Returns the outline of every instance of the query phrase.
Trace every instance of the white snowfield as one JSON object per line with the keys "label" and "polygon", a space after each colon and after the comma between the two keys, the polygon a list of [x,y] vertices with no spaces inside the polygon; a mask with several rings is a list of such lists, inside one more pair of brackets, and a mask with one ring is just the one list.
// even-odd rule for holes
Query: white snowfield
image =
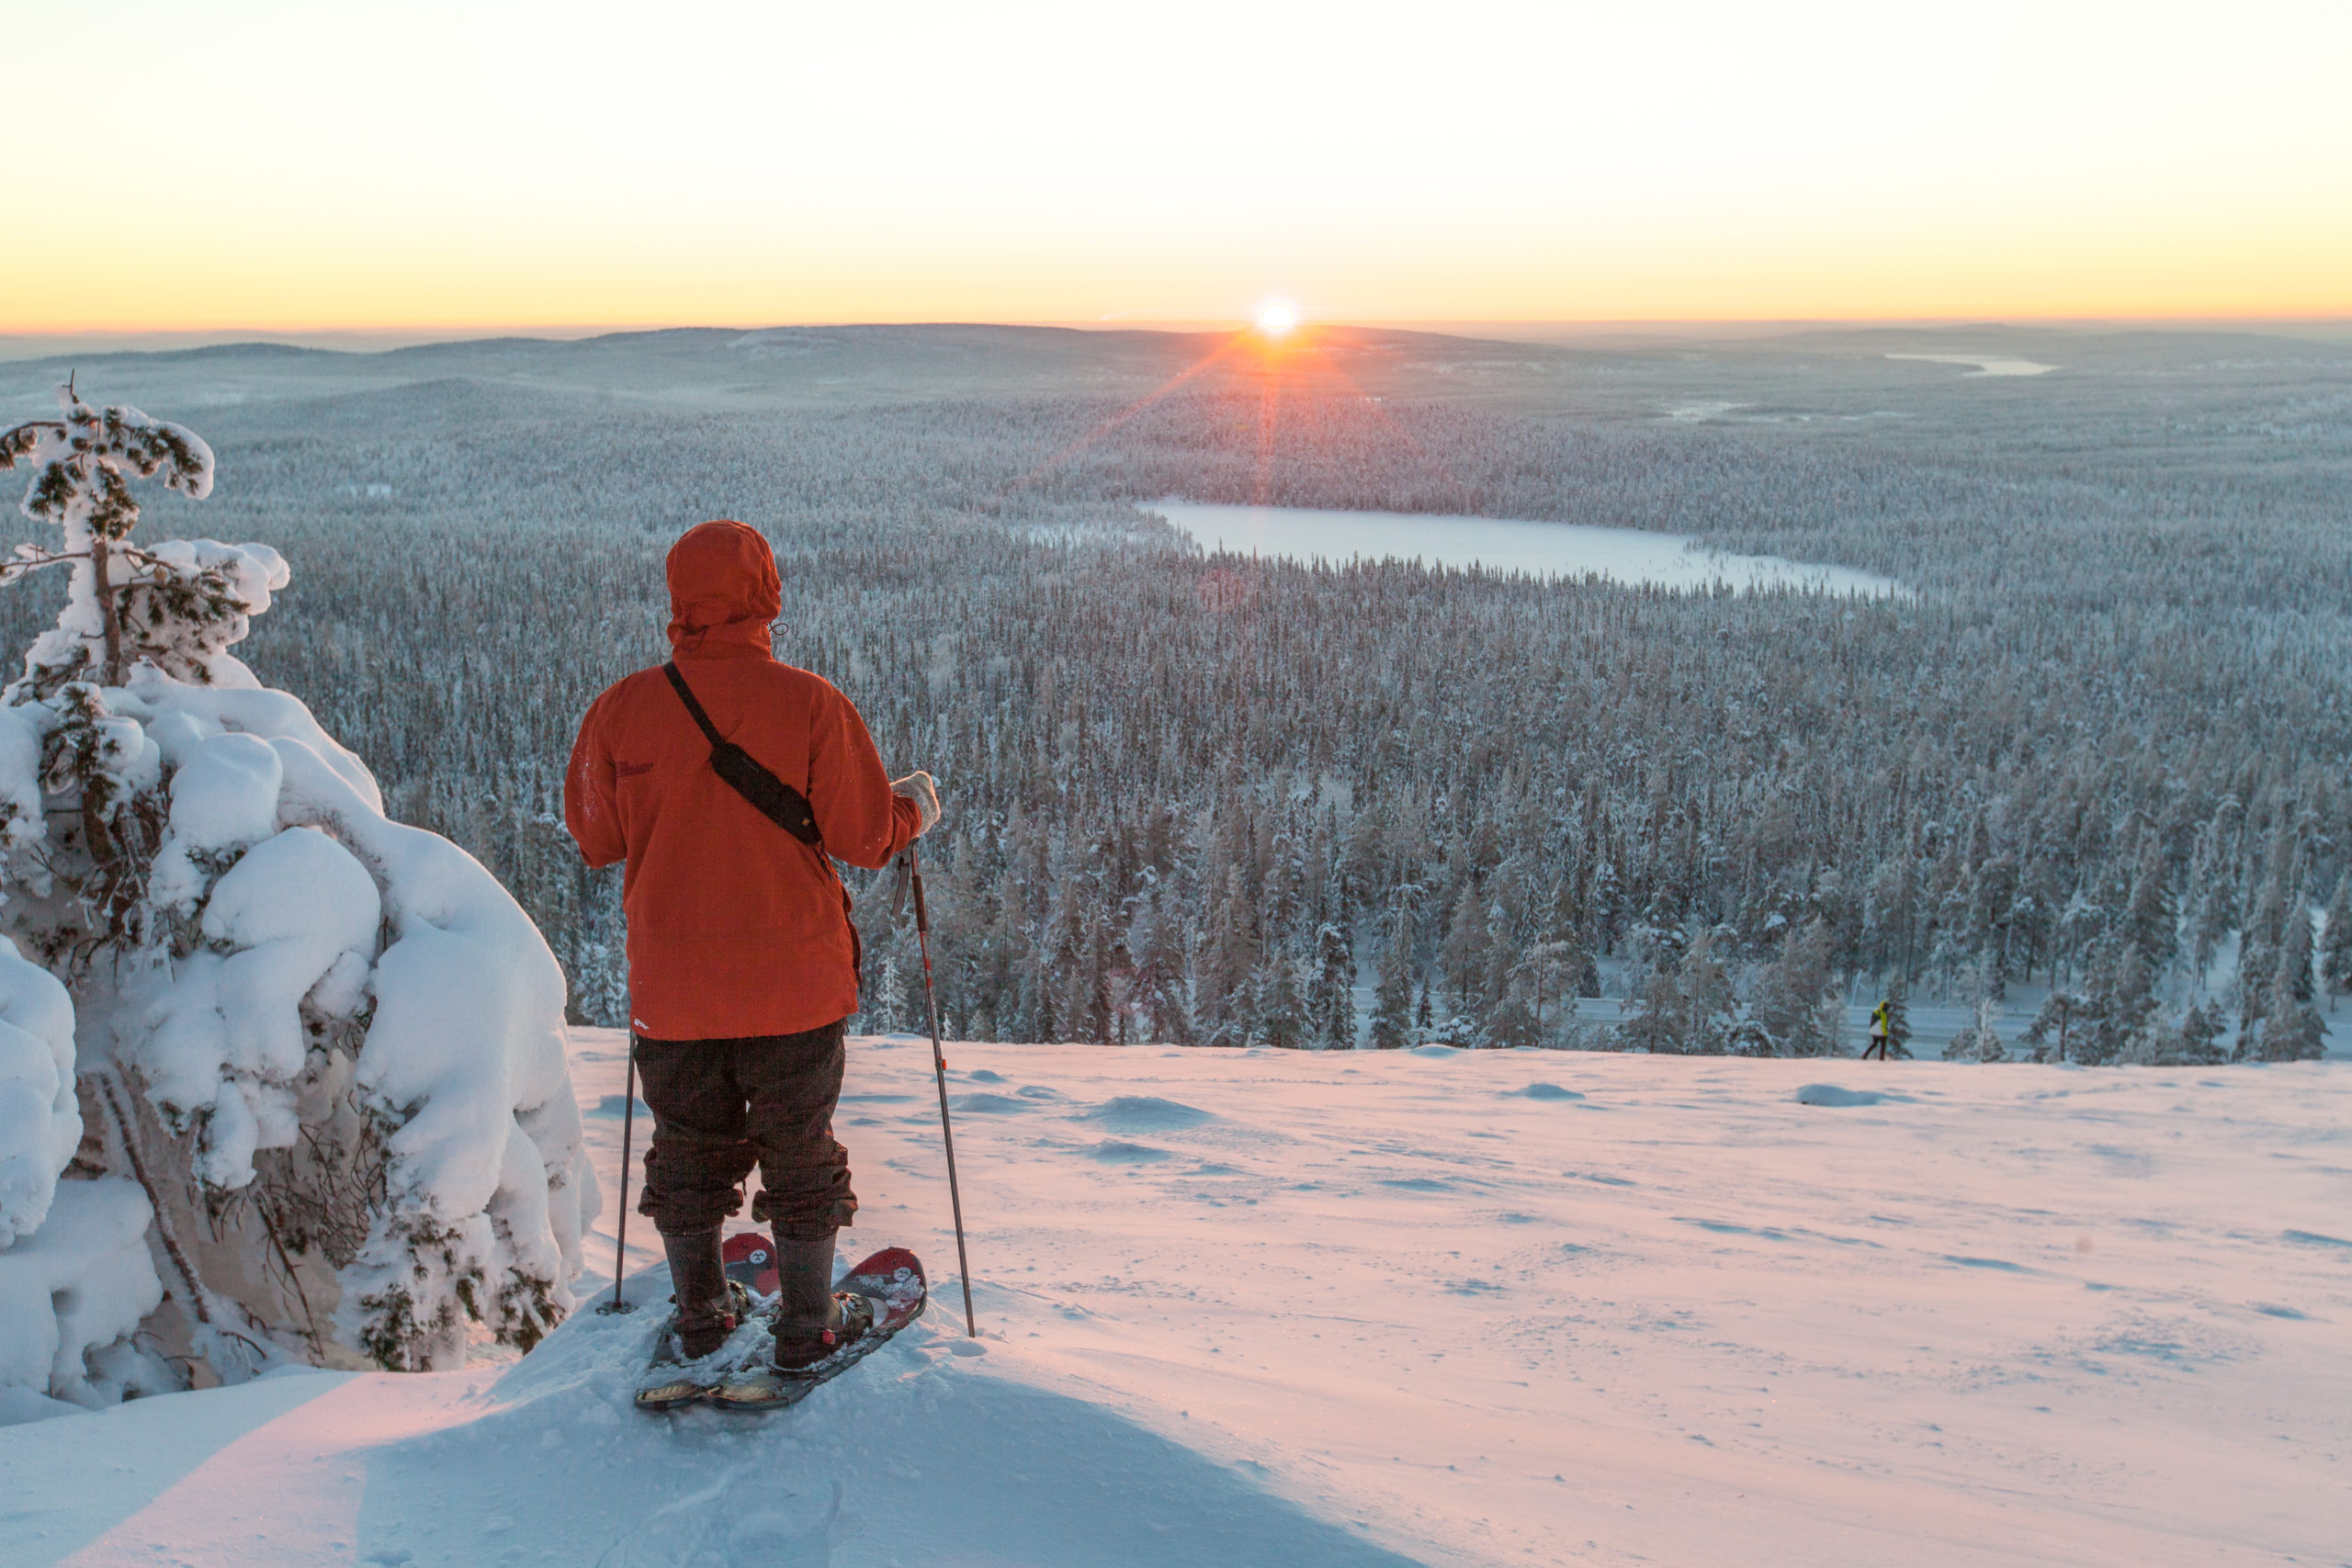
{"label": "white snowfield", "polygon": [[[1152,1565],[2270,1563],[2352,1562],[2352,1066],[2335,1063],[2178,1071],[1497,1053],[1313,1054],[962,1044],[948,1049],[983,1340],[964,1344],[927,1043],[857,1040],[840,1120],[864,1206],[843,1258],[902,1241],[932,1265],[933,1311],[892,1346],[797,1410],[770,1418],[634,1414],[629,1382],[664,1294],[657,1270],[630,1281],[634,1315],[580,1314],[519,1362],[417,1375],[297,1372],[0,1431],[0,1564]],[[572,1066],[601,1179],[616,1183],[623,1039],[576,1030]]]}

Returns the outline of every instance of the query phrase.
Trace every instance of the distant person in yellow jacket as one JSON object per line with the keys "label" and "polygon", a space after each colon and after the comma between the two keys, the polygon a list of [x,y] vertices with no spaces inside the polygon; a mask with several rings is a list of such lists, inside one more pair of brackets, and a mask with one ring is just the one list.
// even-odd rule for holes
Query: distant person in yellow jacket
{"label": "distant person in yellow jacket", "polygon": [[1888,1048],[1893,1030],[1892,1018],[1893,1004],[1891,998],[1878,1004],[1872,1012],[1868,1044],[1862,1055],[1863,1059],[1870,1059],[1874,1054],[1883,1061],[1888,1059]]}

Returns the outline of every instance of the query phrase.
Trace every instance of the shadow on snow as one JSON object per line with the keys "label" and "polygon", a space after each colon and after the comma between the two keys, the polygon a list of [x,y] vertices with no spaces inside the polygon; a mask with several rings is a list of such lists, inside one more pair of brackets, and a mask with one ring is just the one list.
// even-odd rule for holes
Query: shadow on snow
{"label": "shadow on snow", "polygon": [[658,1266],[636,1277],[628,1294],[647,1304],[627,1316],[582,1312],[498,1381],[479,1419],[371,1452],[356,1545],[361,1562],[427,1564],[541,1560],[619,1568],[794,1568],[899,1560],[953,1568],[1227,1568],[1238,1562],[1281,1562],[1288,1568],[1410,1568],[1411,1562],[1271,1493],[1248,1472],[1168,1440],[1108,1407],[994,1376],[986,1359],[951,1355],[962,1335],[935,1312],[853,1372],[790,1412],[751,1417],[704,1409],[649,1417],[628,1404],[636,1376],[665,1305],[665,1271]]}

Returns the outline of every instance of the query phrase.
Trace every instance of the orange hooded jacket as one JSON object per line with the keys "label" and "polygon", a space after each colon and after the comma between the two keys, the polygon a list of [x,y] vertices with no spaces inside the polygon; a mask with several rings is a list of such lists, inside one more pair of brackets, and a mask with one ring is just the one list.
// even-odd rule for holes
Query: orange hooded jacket
{"label": "orange hooded jacket", "polygon": [[845,891],[828,856],[878,870],[910,842],[920,819],[914,802],[895,796],[872,739],[852,703],[820,676],[776,661],[770,651],[770,624],[780,609],[780,582],[771,547],[740,522],[716,521],[691,528],[668,554],[673,660],[717,728],[808,797],[824,847],[809,848],[756,810],[709,768],[710,747],[660,668],[637,672],[605,690],[582,718],[564,786],[566,823],[591,867],[623,862],[632,1021],[639,1034],[663,1041],[797,1033],[856,1011],[855,940]]}

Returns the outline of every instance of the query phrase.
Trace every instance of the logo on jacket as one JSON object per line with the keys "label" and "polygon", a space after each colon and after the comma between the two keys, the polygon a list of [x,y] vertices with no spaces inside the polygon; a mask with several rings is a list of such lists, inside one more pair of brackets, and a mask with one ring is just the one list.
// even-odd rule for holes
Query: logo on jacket
{"label": "logo on jacket", "polygon": [[654,771],[654,764],[647,763],[630,763],[623,761],[616,761],[616,766],[617,779],[626,779],[649,773]]}

